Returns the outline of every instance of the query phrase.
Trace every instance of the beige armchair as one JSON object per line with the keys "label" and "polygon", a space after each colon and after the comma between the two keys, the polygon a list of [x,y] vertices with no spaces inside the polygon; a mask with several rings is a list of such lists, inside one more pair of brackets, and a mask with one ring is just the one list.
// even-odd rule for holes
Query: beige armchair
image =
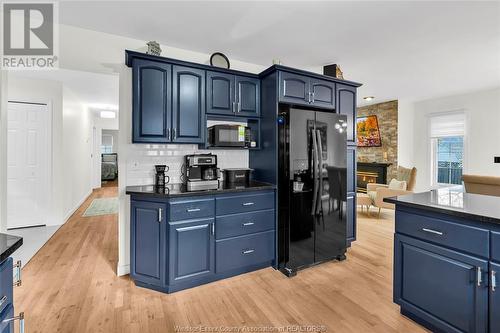
{"label": "beige armchair", "polygon": [[487,195],[496,196],[500,196],[500,177],[489,176],[469,175],[465,175],[461,176],[464,183],[465,189],[467,193],[471,193]]}
{"label": "beige armchair", "polygon": [[400,189],[392,189],[386,184],[377,184],[375,183],[367,184],[367,193],[371,200],[373,205],[378,208],[378,217],[380,217],[381,208],[394,209],[394,205],[387,203],[383,201],[384,198],[391,197],[408,194],[412,193],[415,185],[416,179],[416,168],[411,168],[411,169],[399,166],[397,174],[397,181],[405,181],[407,185],[406,190]]}

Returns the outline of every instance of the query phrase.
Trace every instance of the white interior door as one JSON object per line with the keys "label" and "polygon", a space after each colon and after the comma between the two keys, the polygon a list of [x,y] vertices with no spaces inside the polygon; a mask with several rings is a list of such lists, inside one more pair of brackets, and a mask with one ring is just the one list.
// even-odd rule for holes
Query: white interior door
{"label": "white interior door", "polygon": [[46,225],[47,207],[47,199],[50,193],[47,176],[49,157],[48,140],[47,136],[48,130],[48,105],[40,104],[18,103],[8,102],[7,174],[7,229],[41,225]]}

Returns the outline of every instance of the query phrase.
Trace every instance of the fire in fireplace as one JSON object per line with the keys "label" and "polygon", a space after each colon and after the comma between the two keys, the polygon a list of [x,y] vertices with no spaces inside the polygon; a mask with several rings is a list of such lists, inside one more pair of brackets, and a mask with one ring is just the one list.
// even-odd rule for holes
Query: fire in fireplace
{"label": "fire in fireplace", "polygon": [[377,183],[378,175],[378,173],[373,172],[361,171],[357,171],[357,183],[358,191],[366,193],[367,191],[367,184],[372,183]]}

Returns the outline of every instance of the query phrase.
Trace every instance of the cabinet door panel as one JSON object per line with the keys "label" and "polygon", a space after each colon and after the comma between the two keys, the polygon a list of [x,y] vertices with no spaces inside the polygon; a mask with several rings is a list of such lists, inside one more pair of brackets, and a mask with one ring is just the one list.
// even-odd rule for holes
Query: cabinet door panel
{"label": "cabinet door panel", "polygon": [[171,65],[151,61],[139,60],[134,60],[133,69],[133,142],[150,142],[163,143],[168,142],[168,137],[167,132],[170,127],[171,99]]}
{"label": "cabinet door panel", "polygon": [[170,243],[169,247],[170,269],[170,283],[174,284],[179,282],[213,275],[215,266],[214,259],[214,252],[215,240],[214,235],[212,235],[214,219],[208,219],[178,223],[171,223],[169,226]]}
{"label": "cabinet door panel", "polygon": [[236,111],[236,115],[245,116],[259,116],[260,112],[260,80],[255,78],[250,78],[246,77],[236,76],[235,85],[236,83],[236,100],[237,106]]}
{"label": "cabinet door panel", "polygon": [[310,93],[309,84],[309,78],[305,76],[290,73],[286,72],[280,72],[279,77],[280,87],[279,98],[280,102],[290,103],[292,104],[309,105],[309,91]]}
{"label": "cabinet door panel", "polygon": [[[496,285],[494,289],[490,287],[490,302],[489,306],[490,328],[490,333],[500,332],[500,289],[499,285],[500,277],[500,264],[494,263],[490,263],[490,271],[494,272]],[[490,280],[490,285],[492,282]]]}
{"label": "cabinet door panel", "polygon": [[131,273],[136,280],[146,283],[161,285],[164,277],[165,265],[165,250],[164,246],[165,242],[165,226],[166,204],[142,201],[131,201],[131,257]]}
{"label": "cabinet door panel", "polygon": [[207,108],[206,112],[212,114],[228,114],[233,115],[235,111],[234,104],[235,99],[234,85],[235,79],[234,75],[207,71]]}
{"label": "cabinet door panel", "polygon": [[205,71],[187,67],[173,66],[173,97],[172,128],[173,132],[172,141],[178,143],[203,143],[205,130]]}
{"label": "cabinet door panel", "polygon": [[356,236],[356,212],[355,193],[348,193],[347,196],[347,224],[346,229],[347,241],[350,242],[354,241]]}
{"label": "cabinet door panel", "polygon": [[347,140],[355,143],[356,137],[356,88],[345,85],[339,84],[337,86],[337,112],[341,114],[345,114],[347,117],[348,128],[347,129]]}
{"label": "cabinet door panel", "polygon": [[[440,329],[448,331],[473,332],[486,332],[487,326],[488,290],[486,286],[486,274],[489,262],[408,237],[397,234],[395,241],[395,299],[403,308],[416,309],[424,319]],[[477,268],[481,269],[483,282],[478,287]]]}
{"label": "cabinet door panel", "polygon": [[356,176],[357,162],[356,147],[349,146],[347,150],[347,192],[356,192]]}
{"label": "cabinet door panel", "polygon": [[311,104],[317,107],[320,107],[334,109],[335,107],[335,83],[330,81],[315,79],[311,79],[310,84],[310,89],[312,94],[311,98],[312,98]]}

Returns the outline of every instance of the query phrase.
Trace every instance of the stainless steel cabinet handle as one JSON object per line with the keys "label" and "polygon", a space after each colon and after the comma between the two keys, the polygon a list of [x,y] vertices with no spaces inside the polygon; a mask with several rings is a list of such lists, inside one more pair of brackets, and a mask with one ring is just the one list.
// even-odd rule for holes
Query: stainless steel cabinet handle
{"label": "stainless steel cabinet handle", "polygon": [[477,280],[477,287],[480,287],[482,282],[482,271],[480,267],[478,267],[476,268]]}
{"label": "stainless steel cabinet handle", "polygon": [[172,131],[173,140],[176,140],[176,130],[175,127]]}
{"label": "stainless steel cabinet handle", "polygon": [[215,235],[215,223],[211,223],[211,234],[214,235]]}
{"label": "stainless steel cabinet handle", "polygon": [[429,233],[430,233],[442,236],[443,234],[443,232],[438,231],[431,229],[426,228],[422,228],[422,231]]}
{"label": "stainless steel cabinet handle", "polygon": [[311,92],[308,92],[308,103],[311,103]]}
{"label": "stainless steel cabinet handle", "polygon": [[245,202],[247,203],[242,203],[243,206],[249,206],[254,205],[254,202]]}
{"label": "stainless steel cabinet handle", "polygon": [[16,272],[16,277],[18,278],[14,281],[13,286],[21,286],[22,284],[22,279],[21,275],[22,269],[21,271],[22,264],[21,260],[18,260],[13,266]]}
{"label": "stainless steel cabinet handle", "polygon": [[255,224],[252,222],[245,222],[247,223],[243,223],[242,226],[250,226]]}
{"label": "stainless steel cabinet handle", "polygon": [[239,102],[237,102],[237,112],[240,113],[241,109],[241,103]]}
{"label": "stainless steel cabinet handle", "polygon": [[1,322],[4,323],[8,323],[17,320],[19,320],[19,333],[24,333],[24,312],[20,312],[19,315],[11,318],[5,319]]}
{"label": "stainless steel cabinet handle", "polygon": [[0,300],[0,307],[7,301],[7,297],[5,294]]}
{"label": "stainless steel cabinet handle", "polygon": [[255,250],[253,249],[250,249],[242,251],[242,255],[243,253],[244,255],[253,253]]}
{"label": "stainless steel cabinet handle", "polygon": [[192,209],[187,209],[187,212],[197,212],[201,210],[200,208],[190,208]]}
{"label": "stainless steel cabinet handle", "polygon": [[315,94],[316,93],[312,92],[312,99],[311,103],[314,103],[315,101]]}
{"label": "stainless steel cabinet handle", "polygon": [[491,291],[494,292],[496,291],[496,271],[493,271],[492,269],[491,274]]}
{"label": "stainless steel cabinet handle", "polygon": [[171,137],[170,128],[167,128],[167,140],[170,141],[171,139]]}
{"label": "stainless steel cabinet handle", "polygon": [[163,214],[162,208],[158,208],[158,222],[160,223],[162,220],[162,212]]}
{"label": "stainless steel cabinet handle", "polygon": [[236,111],[236,102],[232,102],[232,112],[235,113]]}

